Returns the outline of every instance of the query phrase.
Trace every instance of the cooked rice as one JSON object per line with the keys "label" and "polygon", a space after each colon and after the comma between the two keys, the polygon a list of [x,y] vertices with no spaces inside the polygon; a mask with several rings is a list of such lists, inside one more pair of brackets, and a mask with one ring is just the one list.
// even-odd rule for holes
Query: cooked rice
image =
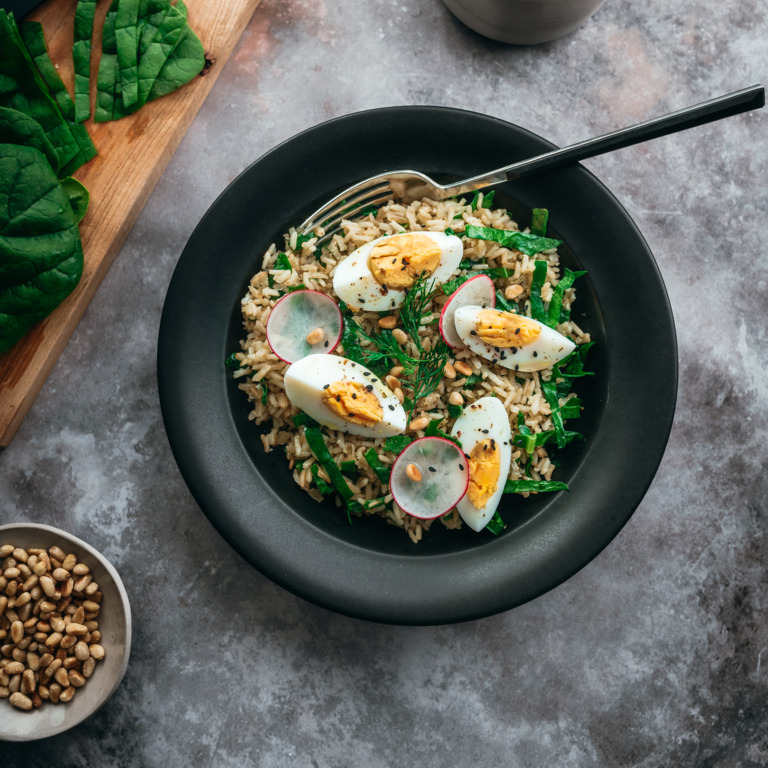
{"label": "cooked rice", "polygon": [[[313,238],[296,249],[298,235],[293,228],[285,237],[285,250],[292,269],[275,269],[279,249],[274,243],[263,256],[262,269],[252,277],[247,294],[241,299],[246,336],[236,357],[241,366],[234,374],[253,407],[248,417],[257,425],[269,424],[260,438],[267,453],[282,445],[295,482],[319,503],[324,498],[314,485],[310,467],[317,462],[306,441],[303,429],[295,427],[291,418],[299,412],[284,393],[283,374],[288,366],[271,351],[266,339],[265,326],[271,308],[287,289],[301,285],[333,295],[332,280],[336,265],[358,247],[380,236],[420,230],[443,231],[449,227],[460,235],[467,224],[511,230],[519,229],[505,209],[483,209],[481,195],[474,209],[464,201],[451,200],[438,202],[426,198],[407,205],[392,202],[362,219],[343,222],[342,229],[318,255]],[[483,379],[471,389],[463,389],[467,377],[458,374],[453,378],[443,377],[436,391],[416,404],[413,419],[426,414],[430,419],[443,418],[439,428],[449,433],[454,421],[448,414],[448,399],[452,392],[461,393],[465,404],[494,393],[509,412],[514,434],[517,430],[517,414],[522,412],[525,423],[534,433],[553,429],[550,407],[541,390],[539,377],[548,378],[550,370],[526,373],[512,371],[490,363],[467,350],[452,351],[451,362],[464,361]],[[383,439],[360,437],[324,428],[325,440],[336,464],[354,459],[359,476],[346,479],[358,502],[384,497],[385,504],[367,513],[384,517],[391,524],[403,528],[415,544],[434,521],[417,519],[402,512],[392,499],[387,486],[382,485],[362,455],[374,445],[383,464],[391,465],[397,455],[382,451]],[[504,267],[514,271],[510,278],[494,280],[495,286],[503,291],[509,286],[518,285],[523,289],[516,302],[527,302],[536,259],[548,261],[547,279],[541,291],[542,299],[548,302],[560,275],[557,249],[538,253],[535,258],[490,241],[464,239],[464,257],[478,260],[477,269]],[[537,480],[551,480],[555,468],[544,446],[537,447],[531,457],[514,445],[509,479],[521,479],[529,457],[531,461],[527,477]],[[590,339],[572,320],[557,326],[557,330],[582,345]],[[377,331],[378,312],[356,312],[355,317],[367,332]],[[422,344],[426,350],[440,337],[436,324],[421,326]],[[449,529],[461,528],[462,522],[455,508],[438,520]],[[432,307],[435,318],[448,298],[439,291],[433,297]],[[563,309],[570,309],[575,293],[571,287],[564,293]],[[418,356],[415,344],[409,340],[405,346],[407,354]],[[268,387],[268,403],[262,404],[262,386]],[[319,467],[319,476],[328,481],[325,471]],[[420,438],[425,432],[406,432]],[[344,504],[336,495],[336,506]],[[340,346],[335,353],[344,354]]]}

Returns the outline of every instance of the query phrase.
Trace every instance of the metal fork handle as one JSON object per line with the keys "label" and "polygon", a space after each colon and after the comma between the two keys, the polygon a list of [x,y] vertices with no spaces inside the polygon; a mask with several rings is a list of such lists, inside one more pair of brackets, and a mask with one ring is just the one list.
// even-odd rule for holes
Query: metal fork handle
{"label": "metal fork handle", "polygon": [[507,181],[511,181],[533,173],[549,170],[643,142],[762,107],[765,103],[765,91],[763,85],[755,85],[669,114],[562,148],[551,151],[445,187],[447,196],[460,194]]}

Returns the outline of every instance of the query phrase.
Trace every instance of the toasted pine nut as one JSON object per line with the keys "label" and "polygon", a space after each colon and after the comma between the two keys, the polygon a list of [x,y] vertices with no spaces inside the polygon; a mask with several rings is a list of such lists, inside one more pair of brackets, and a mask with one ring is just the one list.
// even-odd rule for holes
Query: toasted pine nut
{"label": "toasted pine nut", "polygon": [[63,689],[59,697],[59,701],[66,703],[72,700],[75,694],[76,688],[73,686]]}
{"label": "toasted pine nut", "polygon": [[49,686],[49,695],[50,701],[54,703],[54,704],[59,702],[62,689],[58,683],[54,683]]}
{"label": "toasted pine nut", "polygon": [[47,597],[52,598],[55,593],[56,589],[55,583],[51,577],[47,575],[41,575],[39,581],[40,585],[43,591]]}
{"label": "toasted pine nut", "polygon": [[5,665],[3,670],[6,675],[13,676],[24,672],[24,664],[20,662],[16,661],[11,661]]}
{"label": "toasted pine nut", "polygon": [[101,609],[98,603],[91,600],[87,600],[82,603],[82,606],[85,612],[97,612]]}
{"label": "toasted pine nut", "polygon": [[81,640],[76,643],[75,650],[75,658],[82,662],[90,657],[90,652],[87,643]]}
{"label": "toasted pine nut", "polygon": [[72,570],[73,574],[78,576],[82,576],[91,572],[89,566],[83,563],[76,563]]}
{"label": "toasted pine nut", "polygon": [[381,328],[388,329],[394,329],[397,323],[397,318],[393,315],[389,315],[384,317],[379,318],[378,323]]}
{"label": "toasted pine nut", "polygon": [[36,687],[35,673],[30,669],[26,669],[22,675],[22,680],[20,690],[20,692],[27,695],[33,693]]}
{"label": "toasted pine nut", "polygon": [[401,329],[395,328],[392,332],[395,339],[400,345],[404,344],[408,341],[408,337],[406,333]]}
{"label": "toasted pine nut", "polygon": [[83,675],[86,679],[90,677],[93,672],[95,668],[96,660],[90,657],[83,661],[82,672]]}
{"label": "toasted pine nut", "polygon": [[463,405],[464,399],[461,393],[456,390],[449,395],[448,402],[453,405]]}
{"label": "toasted pine nut", "polygon": [[87,627],[82,624],[71,622],[67,625],[66,630],[66,634],[80,636],[85,635],[88,631]]}
{"label": "toasted pine nut", "polygon": [[456,376],[456,371],[453,365],[450,362],[445,365],[444,370],[444,374],[446,378],[450,379],[454,379]]}
{"label": "toasted pine nut", "polygon": [[409,478],[415,482],[420,482],[422,478],[421,472],[415,464],[411,463],[406,466],[406,474]]}
{"label": "toasted pine nut", "polygon": [[386,375],[385,382],[390,389],[394,391],[396,389],[402,385],[399,379],[392,375]]}
{"label": "toasted pine nut", "polygon": [[3,559],[7,557],[12,554],[15,548],[13,544],[6,544],[0,546],[0,559]]}
{"label": "toasted pine nut", "polygon": [[60,667],[56,672],[54,676],[57,683],[58,683],[63,687],[61,688],[66,688],[70,686],[69,676],[66,669]]}
{"label": "toasted pine nut", "polygon": [[70,553],[64,559],[62,563],[62,568],[68,571],[72,571],[72,567],[73,568],[77,562],[77,558],[74,554]]}
{"label": "toasted pine nut", "polygon": [[69,673],[69,681],[71,685],[77,687],[81,687],[85,684],[86,680],[84,676],[78,671],[73,669]]}
{"label": "toasted pine nut", "polygon": [[468,376],[472,374],[472,368],[468,364],[463,361],[457,361],[453,364],[456,371],[464,376]]}
{"label": "toasted pine nut", "polygon": [[53,578],[57,581],[60,582],[66,581],[70,576],[69,572],[62,567],[60,567],[55,569],[52,573]]}
{"label": "toasted pine nut", "polygon": [[11,638],[14,643],[19,643],[23,639],[24,633],[24,627],[21,621],[16,620],[11,625]]}
{"label": "toasted pine nut", "polygon": [[402,390],[403,389],[398,388],[394,390],[394,394],[400,403],[404,403],[404,394]]}
{"label": "toasted pine nut", "polygon": [[423,416],[418,418],[411,421],[409,427],[411,431],[418,431],[423,429],[427,427],[429,423],[429,417]]}
{"label": "toasted pine nut", "polygon": [[404,370],[404,366],[395,366],[389,371],[390,375],[394,377],[398,377],[402,374]]}
{"label": "toasted pine nut", "polygon": [[505,297],[509,299],[515,299],[523,293],[523,289],[521,285],[515,284],[508,286],[505,290]]}
{"label": "toasted pine nut", "polygon": [[105,656],[105,650],[102,645],[96,644],[92,644],[89,648],[91,656],[96,660],[102,660]]}
{"label": "toasted pine nut", "polygon": [[50,649],[56,648],[60,644],[63,637],[62,633],[55,631],[49,635],[45,642],[46,647]]}
{"label": "toasted pine nut", "polygon": [[19,692],[15,692],[10,695],[9,701],[13,706],[23,710],[31,710],[33,706],[32,700],[27,696]]}
{"label": "toasted pine nut", "polygon": [[58,546],[54,545],[48,549],[49,556],[60,561],[64,560],[67,554]]}
{"label": "toasted pine nut", "polygon": [[314,345],[322,341],[325,337],[325,331],[321,326],[312,330],[306,337],[307,344]]}

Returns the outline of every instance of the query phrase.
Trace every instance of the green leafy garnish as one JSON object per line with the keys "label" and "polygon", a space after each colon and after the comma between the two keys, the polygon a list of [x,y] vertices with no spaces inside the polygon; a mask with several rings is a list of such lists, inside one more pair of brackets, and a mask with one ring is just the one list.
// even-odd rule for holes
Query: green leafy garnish
{"label": "green leafy garnish", "polygon": [[318,489],[324,496],[332,494],[334,490],[333,486],[329,485],[319,474],[319,467],[317,463],[310,465],[310,473],[312,474],[315,484]]}
{"label": "green leafy garnish", "polygon": [[458,446],[461,447],[460,441],[439,428],[439,424],[444,420],[441,418],[431,419],[425,430],[425,436],[438,437],[449,440]]}
{"label": "green leafy garnish", "polygon": [[299,427],[303,426],[308,427],[319,428],[319,423],[307,414],[303,412],[299,412],[299,413],[293,416],[292,419],[294,426]]}
{"label": "green leafy garnish", "polygon": [[535,235],[545,237],[547,232],[548,220],[549,213],[548,209],[540,208],[534,208],[532,211],[531,232]]}
{"label": "green leafy garnish", "polygon": [[[308,426],[304,428],[304,434],[310,449],[320,465],[329,477],[334,488],[345,502],[349,502],[352,498],[354,493],[347,483],[331,455],[321,431],[318,427]],[[349,518],[349,507],[348,509],[348,520]]]}
{"label": "green leafy garnish", "polygon": [[485,529],[494,535],[499,535],[503,530],[506,526],[502,519],[500,514],[497,510],[486,525]]}
{"label": "green leafy garnish", "polygon": [[382,484],[386,485],[389,483],[390,473],[390,467],[383,464],[380,459],[375,447],[371,447],[365,452],[364,457],[367,462],[376,475],[378,479]]}
{"label": "green leafy garnish", "polygon": [[456,405],[449,403],[447,407],[449,418],[456,419],[462,414],[463,410],[463,405]]}
{"label": "green leafy garnish", "polygon": [[383,449],[388,452],[398,454],[415,439],[407,435],[402,434],[393,436],[386,439],[383,445]]}
{"label": "green leafy garnish", "polygon": [[586,271],[572,271],[566,267],[563,276],[553,290],[552,296],[547,310],[545,323],[549,326],[554,328],[558,324],[563,321],[562,314],[562,304],[565,291],[569,289],[577,278],[586,274]]}
{"label": "green leafy garnish", "polygon": [[241,366],[241,362],[237,358],[237,353],[232,352],[226,359],[225,362],[225,367],[232,369],[239,369]]}
{"label": "green leafy garnish", "polygon": [[505,247],[514,249],[531,256],[543,251],[558,247],[562,241],[544,237],[530,233],[524,233],[512,230],[504,230],[468,224],[465,229],[466,238],[494,241]]}
{"label": "green leafy garnish", "polygon": [[506,480],[503,493],[545,492],[551,492],[563,490],[569,490],[567,484],[557,481],[547,481],[527,479],[520,480]]}
{"label": "green leafy garnish", "polygon": [[534,264],[534,270],[531,283],[530,294],[531,317],[539,322],[546,323],[547,315],[541,295],[541,291],[546,281],[548,264],[543,260],[536,260]]}
{"label": "green leafy garnish", "polygon": [[496,304],[498,308],[504,311],[511,312],[516,312],[516,310],[511,303],[507,300],[502,291],[497,289],[496,292]]}
{"label": "green leafy garnish", "polygon": [[278,270],[292,270],[292,266],[288,257],[286,253],[282,252],[279,252],[276,257],[275,262],[273,269]]}
{"label": "green leafy garnish", "polygon": [[478,383],[482,380],[482,374],[471,374],[465,378],[466,380],[462,388],[466,390],[471,389]]}

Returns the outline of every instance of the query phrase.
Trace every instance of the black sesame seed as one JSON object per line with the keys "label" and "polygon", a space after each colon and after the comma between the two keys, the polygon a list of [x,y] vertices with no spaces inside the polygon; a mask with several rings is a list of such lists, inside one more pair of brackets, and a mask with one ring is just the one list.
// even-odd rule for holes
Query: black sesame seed
{"label": "black sesame seed", "polygon": [[489,430],[488,429],[484,429],[480,431],[484,434],[489,434]]}
{"label": "black sesame seed", "polygon": [[337,402],[340,402],[341,398],[340,395],[336,395],[336,398],[335,398]]}
{"label": "black sesame seed", "polygon": [[459,463],[459,467],[460,471],[463,471],[464,469],[464,465],[460,464]]}
{"label": "black sesame seed", "polygon": [[512,347],[511,349],[512,355],[517,354],[518,350],[516,347]]}
{"label": "black sesame seed", "polygon": [[533,353],[533,357],[538,357],[538,354],[535,350]]}
{"label": "black sesame seed", "polygon": [[431,466],[428,467],[428,468],[430,472],[435,472],[437,471],[435,467]]}
{"label": "black sesame seed", "polygon": [[329,341],[327,338],[324,343],[324,347],[327,348],[329,345]]}
{"label": "black sesame seed", "polygon": [[359,298],[360,303],[363,304],[365,303],[365,300],[363,298]]}
{"label": "black sesame seed", "polygon": [[370,376],[371,374],[371,372],[369,371],[364,371],[363,374],[365,376]]}
{"label": "black sesame seed", "polygon": [[370,384],[366,386],[366,390],[368,391],[372,391],[374,388],[372,384]]}
{"label": "black sesame seed", "polygon": [[323,387],[323,391],[324,390],[328,389],[330,385],[329,384],[325,384]]}
{"label": "black sesame seed", "polygon": [[520,364],[516,364],[514,367],[515,370],[518,371],[519,371],[520,366],[518,365]]}
{"label": "black sesame seed", "polygon": [[521,329],[519,327],[515,329],[515,334],[518,335],[520,333]]}
{"label": "black sesame seed", "polygon": [[393,411],[395,410],[395,406],[391,404],[388,405],[388,406],[391,411]]}

